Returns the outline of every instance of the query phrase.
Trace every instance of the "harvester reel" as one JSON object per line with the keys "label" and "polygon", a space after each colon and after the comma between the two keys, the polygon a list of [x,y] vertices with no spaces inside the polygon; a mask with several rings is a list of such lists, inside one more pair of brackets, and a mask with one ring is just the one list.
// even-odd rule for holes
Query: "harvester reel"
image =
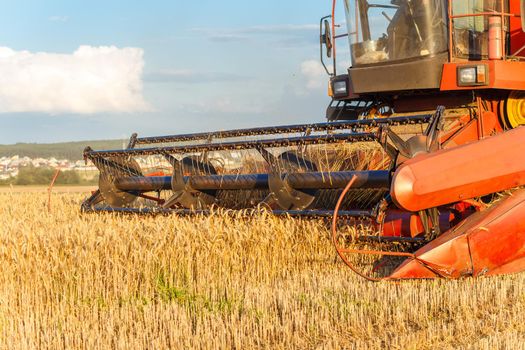
{"label": "harvester reel", "polygon": [[99,186],[100,195],[103,197],[104,201],[112,207],[126,207],[132,204],[137,197],[134,193],[119,190],[115,185],[115,181],[120,178],[135,176],[141,176],[142,174],[139,164],[134,159],[125,157],[111,157],[104,161],[107,165],[100,167]]}
{"label": "harvester reel", "polygon": [[203,162],[201,157],[195,156],[184,157],[181,161],[171,161],[174,169],[171,182],[173,194],[162,207],[169,208],[177,204],[178,204],[188,209],[197,210],[201,210],[207,208],[216,202],[216,191],[208,192],[204,192],[193,189],[189,182],[189,178],[185,179],[185,172],[191,176],[208,175],[216,175],[217,173],[213,165],[208,162]]}
{"label": "harvester reel", "polygon": [[[281,170],[285,170],[287,173],[308,172],[317,171],[317,166],[313,163],[303,158],[294,152],[288,151],[278,156],[275,160],[269,163],[272,165],[272,171],[269,175],[268,184],[273,201],[281,208],[287,210],[302,210],[307,208],[315,201],[315,195],[311,193],[307,193],[293,188],[288,184],[287,177],[282,176]],[[277,164],[280,169],[276,169]]]}

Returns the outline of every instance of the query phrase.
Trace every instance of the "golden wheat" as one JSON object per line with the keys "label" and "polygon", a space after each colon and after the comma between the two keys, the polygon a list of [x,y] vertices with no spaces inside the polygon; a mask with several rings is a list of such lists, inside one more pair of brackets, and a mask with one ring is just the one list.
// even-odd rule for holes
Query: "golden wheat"
{"label": "golden wheat", "polygon": [[525,274],[495,278],[392,283],[371,283],[356,277],[336,258],[325,222],[317,221],[300,221],[262,216],[251,218],[223,216],[181,218],[172,216],[147,217],[80,214],[78,208],[83,194],[54,193],[51,213],[46,212],[47,193],[18,193],[7,191],[0,193],[0,349],[100,349],[263,348],[340,349],[383,348],[400,349],[471,348],[476,349],[519,348],[525,338]]}

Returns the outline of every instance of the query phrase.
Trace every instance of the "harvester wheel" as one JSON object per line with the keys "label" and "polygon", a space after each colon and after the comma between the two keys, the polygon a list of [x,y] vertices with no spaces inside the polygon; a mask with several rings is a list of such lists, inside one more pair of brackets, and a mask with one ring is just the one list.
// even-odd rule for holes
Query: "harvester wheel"
{"label": "harvester wheel", "polygon": [[512,129],[517,127],[521,125],[525,125],[525,92],[519,91],[512,91],[504,102],[501,103],[501,114],[504,122],[507,127]]}

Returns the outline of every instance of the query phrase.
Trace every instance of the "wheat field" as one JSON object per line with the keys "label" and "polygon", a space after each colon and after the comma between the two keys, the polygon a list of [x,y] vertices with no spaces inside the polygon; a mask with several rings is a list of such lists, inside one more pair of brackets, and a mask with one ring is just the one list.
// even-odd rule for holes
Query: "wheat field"
{"label": "wheat field", "polygon": [[278,219],[265,215],[249,218],[225,216],[197,217],[151,216],[147,217],[79,214],[79,205],[85,193],[53,193],[51,211],[47,213],[47,195],[45,191],[19,192],[11,189],[0,192],[0,349],[244,349],[259,348],[282,349],[438,349],[455,348],[478,349],[514,349],[522,347],[525,339],[525,274],[493,278],[424,281],[372,283],[358,278],[338,260],[329,239],[329,230],[325,222]]}

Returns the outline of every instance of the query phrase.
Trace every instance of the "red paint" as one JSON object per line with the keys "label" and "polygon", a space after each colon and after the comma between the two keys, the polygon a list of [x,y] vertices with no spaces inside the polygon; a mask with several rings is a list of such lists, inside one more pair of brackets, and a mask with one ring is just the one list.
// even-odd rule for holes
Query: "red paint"
{"label": "red paint", "polygon": [[[511,55],[516,55],[516,52],[521,49],[525,46],[525,34],[522,29],[520,17],[515,16],[510,18],[510,49]],[[520,1],[516,0],[510,2],[510,13],[516,14],[520,14]],[[518,54],[518,56],[525,56],[525,49]]]}
{"label": "red paint", "polygon": [[452,148],[418,156],[405,162],[395,173],[392,181],[391,194],[394,201],[398,207],[413,212],[436,207],[497,192],[525,184],[525,152],[523,152],[523,140],[525,140],[525,126],[479,141]]}
{"label": "red paint", "polygon": [[[404,211],[392,209],[387,211],[383,226],[383,231],[380,235],[387,237],[417,237],[424,233],[424,228],[420,216],[416,214]],[[448,210],[442,210],[440,213],[440,226],[441,232],[445,232],[451,228],[453,222],[456,218],[452,212]],[[429,218],[429,224],[431,227],[431,222]]]}
{"label": "red paint", "polygon": [[525,269],[525,190],[518,190],[510,196],[504,198],[487,210],[475,213],[454,228],[415,252],[415,259],[408,259],[389,276],[390,279],[429,278],[428,270],[433,271],[435,277],[457,278],[464,276],[496,275],[520,272]]}
{"label": "red paint", "polygon": [[[525,82],[523,78],[525,75],[525,63],[514,61],[493,60],[489,61],[468,61],[460,63],[445,63],[443,67],[443,72],[440,90],[442,91],[469,90],[486,89],[525,90]],[[457,77],[457,69],[461,66],[471,66],[473,65],[484,64],[488,65],[489,73],[489,80],[487,85],[477,86],[458,86]]]}

